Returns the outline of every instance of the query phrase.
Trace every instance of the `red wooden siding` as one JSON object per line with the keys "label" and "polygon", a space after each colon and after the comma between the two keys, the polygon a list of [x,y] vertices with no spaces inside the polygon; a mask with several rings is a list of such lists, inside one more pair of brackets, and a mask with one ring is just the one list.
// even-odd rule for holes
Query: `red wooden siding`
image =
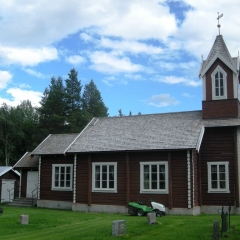
{"label": "red wooden siding", "polygon": [[124,153],[104,153],[100,154],[92,154],[91,157],[92,162],[117,162],[117,193],[111,193],[93,192],[91,197],[92,199],[92,204],[116,205],[125,205],[126,197],[126,154]]}
{"label": "red wooden siding", "polygon": [[[202,174],[201,184],[202,200],[201,198],[202,205],[219,205],[217,206],[228,205],[229,203],[234,204],[234,196],[235,174],[235,159],[234,152],[235,154],[234,145],[234,132],[237,129],[233,127],[225,127],[219,128],[215,128],[206,128],[201,147],[200,151],[201,157],[201,176]],[[207,162],[214,162],[229,161],[229,181],[230,193],[208,193],[208,185]]]}
{"label": "red wooden siding", "polygon": [[[191,165],[193,168],[192,174],[194,171],[193,181],[192,186],[194,186],[194,192],[193,207],[199,206],[199,176],[198,178],[199,174],[198,158],[198,154],[196,150],[193,150],[192,152],[193,162],[193,166]],[[192,190],[193,192],[193,187]]]}
{"label": "red wooden siding", "polygon": [[223,100],[216,100],[206,101],[202,101],[202,109],[203,109],[202,113],[202,117],[203,119],[218,118],[228,118],[232,117],[233,118],[237,118],[239,113],[239,103],[238,99],[225,99]]}
{"label": "red wooden siding", "polygon": [[187,208],[188,206],[188,195],[187,168],[187,151],[179,151],[177,152],[172,152],[172,183],[173,203],[173,207],[176,208]]}
{"label": "red wooden siding", "polygon": [[26,198],[27,184],[27,174],[28,170],[24,169],[22,169],[21,176],[21,197]]}
{"label": "red wooden siding", "polygon": [[[136,201],[139,199],[149,205],[149,201],[150,199],[163,204],[167,207],[174,208],[188,208],[187,169],[187,150],[182,151],[174,151],[170,152],[164,151],[140,152],[134,152],[126,153],[122,152],[108,153],[84,154],[77,154],[76,179],[76,203],[81,203],[90,205],[92,204],[113,205],[126,206],[129,201]],[[151,162],[154,161],[169,161],[169,183],[169,194],[144,194],[140,193],[140,162]],[[41,166],[41,176],[40,199],[46,200],[73,201],[73,191],[51,191],[52,171],[52,164],[74,163],[74,155],[65,156],[48,156],[42,157]],[[91,167],[93,162],[117,162],[117,192],[115,193],[92,192],[91,177]],[[198,201],[198,181],[196,176],[194,179],[195,189],[194,202],[192,205],[196,206]],[[197,152],[194,152],[193,156],[194,166],[194,172],[197,173]],[[191,183],[193,179],[191,170]],[[127,173],[129,168],[129,178]]]}
{"label": "red wooden siding", "polygon": [[74,156],[66,157],[62,155],[57,155],[55,156],[42,156],[41,161],[41,176],[40,195],[40,199],[43,200],[51,200],[68,201],[72,202],[73,200],[73,191],[61,191],[51,190],[52,180],[52,164],[73,164],[74,160]]}

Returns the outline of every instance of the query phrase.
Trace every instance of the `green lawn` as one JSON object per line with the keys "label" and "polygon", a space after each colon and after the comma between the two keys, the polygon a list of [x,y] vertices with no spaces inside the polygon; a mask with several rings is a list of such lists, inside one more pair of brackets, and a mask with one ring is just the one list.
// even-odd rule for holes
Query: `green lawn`
{"label": "green lawn", "polygon": [[[32,239],[66,239],[105,240],[117,238],[112,236],[112,221],[119,220],[126,220],[126,235],[117,237],[119,239],[127,239],[144,240],[146,239],[151,240],[162,239],[166,240],[207,239],[212,239],[212,230],[213,222],[216,218],[221,223],[221,215],[214,215],[184,216],[172,216],[168,215],[163,217],[157,218],[158,224],[148,225],[146,217],[141,217],[118,214],[92,213],[75,212],[69,211],[34,208],[25,208],[9,207],[3,204],[3,214],[0,215],[0,239],[4,239],[8,240],[13,239]],[[222,239],[240,239],[240,216],[236,215],[231,215],[231,228],[229,232],[223,234]],[[29,215],[29,225],[24,225],[20,224],[20,217],[22,214]]]}

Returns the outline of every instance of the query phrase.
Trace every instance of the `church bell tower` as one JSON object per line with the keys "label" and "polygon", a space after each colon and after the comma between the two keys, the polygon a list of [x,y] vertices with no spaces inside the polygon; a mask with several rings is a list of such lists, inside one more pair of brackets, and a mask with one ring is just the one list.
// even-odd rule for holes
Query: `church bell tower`
{"label": "church bell tower", "polygon": [[[220,24],[218,23],[219,30],[219,34],[216,38],[207,59],[202,61],[199,77],[202,78],[203,95],[202,104],[202,118],[205,119],[230,118],[239,118],[240,112],[240,106],[238,98],[239,74],[239,56],[232,58],[229,52],[221,34],[220,33]],[[218,19],[219,19],[222,15]]]}

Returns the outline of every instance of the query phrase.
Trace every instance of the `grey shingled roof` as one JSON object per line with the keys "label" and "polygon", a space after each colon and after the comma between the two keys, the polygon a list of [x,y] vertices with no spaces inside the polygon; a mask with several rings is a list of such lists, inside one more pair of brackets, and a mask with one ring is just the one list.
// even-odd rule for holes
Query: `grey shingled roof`
{"label": "grey shingled roof", "polygon": [[75,133],[73,134],[51,134],[35,149],[32,153],[32,155],[54,154],[64,154],[67,148],[75,139],[79,134],[80,133]]}
{"label": "grey shingled roof", "polygon": [[206,60],[202,62],[202,63],[199,76],[202,77],[204,76],[207,71],[211,66],[216,59],[217,58],[221,59],[226,65],[236,73],[239,68],[237,65],[237,58],[232,58],[224,41],[222,35],[218,35],[216,38],[214,43],[208,56]]}
{"label": "grey shingled roof", "polygon": [[13,170],[11,166],[0,166],[0,176],[1,176],[10,171],[12,171],[18,175],[19,177],[20,175],[21,174],[17,171]]}
{"label": "grey shingled roof", "polygon": [[236,126],[240,126],[240,119],[238,118],[229,118],[227,119],[214,119],[202,120],[202,125],[203,123],[204,127],[225,127]]}
{"label": "grey shingled roof", "polygon": [[191,149],[198,149],[201,142],[201,131],[203,127],[239,126],[240,126],[240,119],[216,119],[202,120],[202,111],[190,111],[188,112],[181,112],[143,115],[120,117],[94,118],[81,133],[71,134],[58,134],[50,135],[31,153],[34,155],[57,154],[71,154],[75,153],[119,151],[157,150]]}
{"label": "grey shingled roof", "polygon": [[26,152],[13,167],[13,168],[17,169],[15,168],[38,168],[39,162],[39,157],[37,156],[31,156],[31,152]]}
{"label": "grey shingled roof", "polygon": [[125,117],[118,117],[100,118],[90,124],[69,148],[66,153],[85,152],[112,151],[143,150],[170,149],[183,149],[196,148],[197,143],[201,129],[201,111],[194,111],[190,112],[171,113],[161,114],[142,115]]}

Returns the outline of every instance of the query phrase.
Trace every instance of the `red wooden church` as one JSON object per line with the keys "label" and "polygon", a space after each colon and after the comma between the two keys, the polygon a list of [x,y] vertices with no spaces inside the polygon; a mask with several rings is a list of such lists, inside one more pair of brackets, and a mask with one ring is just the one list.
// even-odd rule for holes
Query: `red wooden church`
{"label": "red wooden church", "polygon": [[59,134],[49,135],[31,154],[38,157],[38,206],[55,208],[70,209],[77,211],[121,212],[127,212],[127,202],[139,200],[147,203],[150,198],[165,205],[168,214],[184,214],[217,213],[222,206],[234,206],[234,212],[239,213],[240,135],[239,103],[238,96],[239,74],[239,58],[232,58],[221,35],[218,35],[206,60],[202,62],[200,73],[203,89],[202,111],[196,111],[119,117],[93,118],[80,134]]}

